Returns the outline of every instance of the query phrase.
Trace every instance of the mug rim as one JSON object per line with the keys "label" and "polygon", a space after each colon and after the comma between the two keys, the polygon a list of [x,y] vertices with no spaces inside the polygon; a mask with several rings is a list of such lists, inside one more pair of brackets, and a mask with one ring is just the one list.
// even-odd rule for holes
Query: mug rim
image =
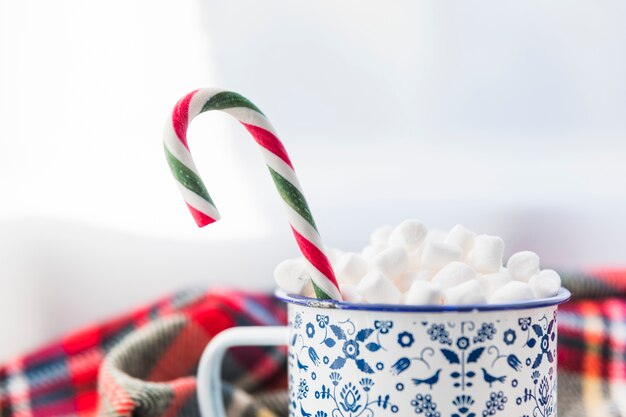
{"label": "mug rim", "polygon": [[552,297],[504,304],[478,304],[456,305],[414,305],[392,304],[381,304],[349,303],[344,301],[330,300],[323,300],[296,294],[289,294],[282,290],[276,290],[275,295],[279,300],[291,304],[316,308],[347,310],[397,312],[471,312],[494,311],[522,310],[559,305],[566,302],[570,299],[572,294],[568,289],[561,287],[556,295]]}

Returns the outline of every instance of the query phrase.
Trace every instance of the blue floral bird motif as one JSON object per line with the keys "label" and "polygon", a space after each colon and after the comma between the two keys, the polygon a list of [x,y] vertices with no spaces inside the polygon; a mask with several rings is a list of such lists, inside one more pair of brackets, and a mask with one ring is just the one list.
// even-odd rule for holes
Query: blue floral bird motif
{"label": "blue floral bird motif", "polygon": [[415,385],[425,384],[429,386],[430,389],[432,389],[432,386],[436,384],[439,380],[440,372],[441,374],[442,369],[438,369],[433,375],[429,377],[424,379],[420,379],[414,378],[412,380]]}
{"label": "blue floral bird motif", "polygon": [[483,373],[483,376],[484,380],[489,384],[490,388],[494,382],[497,382],[504,383],[505,379],[506,379],[506,375],[501,376],[499,377],[489,374],[485,368],[481,368]]}

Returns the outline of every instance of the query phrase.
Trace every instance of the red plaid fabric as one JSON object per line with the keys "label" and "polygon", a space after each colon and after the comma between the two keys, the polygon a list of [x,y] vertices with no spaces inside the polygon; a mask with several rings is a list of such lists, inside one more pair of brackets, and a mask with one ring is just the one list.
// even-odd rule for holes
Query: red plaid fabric
{"label": "red plaid fabric", "polygon": [[[50,346],[0,367],[0,417],[27,416],[89,416],[97,414],[117,416],[198,416],[194,374],[200,353],[210,338],[225,328],[240,325],[273,325],[286,323],[285,307],[270,296],[230,291],[215,290],[207,292],[183,292],[103,324],[79,331]],[[573,300],[561,308],[559,314],[559,415],[567,417],[590,416],[626,416],[626,270],[601,270],[586,274],[564,274],[564,285],[574,292]],[[286,398],[285,351],[280,348],[246,348],[232,352],[225,362],[224,377],[228,384],[224,395],[231,416],[286,416]]]}
{"label": "red plaid fabric", "polygon": [[[43,349],[10,362],[0,368],[0,416],[91,416],[97,413],[112,415],[197,415],[194,374],[200,354],[212,336],[229,327],[238,326],[278,325],[286,323],[286,314],[283,304],[266,295],[230,291],[214,290],[209,292],[195,291],[181,292],[106,323],[82,329]],[[286,353],[282,349],[246,348],[246,350],[234,350],[227,359],[228,368],[224,378],[234,385],[253,394],[263,386],[264,391],[285,388]],[[146,341],[135,346],[136,357],[129,356],[131,364],[104,362],[110,366],[101,366],[106,355],[113,352],[123,338],[131,338],[144,329],[153,329]],[[160,394],[163,400],[152,410],[144,409],[152,391],[133,392],[132,382],[138,378],[146,382],[162,382]],[[227,403],[232,399],[232,387],[227,393]],[[249,400],[251,410],[255,402]],[[143,407],[145,413],[137,413]]]}
{"label": "red plaid fabric", "polygon": [[626,416],[626,269],[602,269],[583,275],[566,275],[564,283],[574,294],[573,300],[561,307],[559,311],[559,342],[558,349],[559,371],[558,389],[559,415],[569,417],[599,417]]}

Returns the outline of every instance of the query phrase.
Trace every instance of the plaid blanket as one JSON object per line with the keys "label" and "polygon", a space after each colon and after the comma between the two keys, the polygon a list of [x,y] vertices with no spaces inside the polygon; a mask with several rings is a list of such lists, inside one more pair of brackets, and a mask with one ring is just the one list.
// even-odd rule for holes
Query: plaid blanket
{"label": "plaid blanket", "polygon": [[[182,292],[105,323],[81,330],[43,349],[16,359],[0,367],[0,417],[21,416],[91,416],[97,414],[111,416],[198,416],[194,374],[201,352],[213,336],[222,330],[234,326],[283,324],[287,321],[284,305],[267,295],[223,290]],[[585,274],[564,274],[564,285],[572,290],[575,298],[559,310],[559,415],[567,417],[590,416],[626,416],[626,270],[600,270]],[[256,348],[231,349],[224,363],[224,397],[229,417],[264,417],[287,415],[286,351],[282,348]]]}

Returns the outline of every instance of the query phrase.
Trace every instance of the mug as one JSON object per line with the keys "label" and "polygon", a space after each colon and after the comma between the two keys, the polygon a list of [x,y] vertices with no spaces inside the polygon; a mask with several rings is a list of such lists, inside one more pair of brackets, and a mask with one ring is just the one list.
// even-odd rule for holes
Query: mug
{"label": "mug", "polygon": [[289,410],[291,416],[318,417],[507,417],[552,417],[557,415],[557,307],[572,295],[563,287],[555,297],[502,305],[422,306],[372,304],[353,304],[330,300],[320,300],[277,292],[277,297],[288,303],[288,327],[243,327],[226,330],[215,337],[203,352],[198,371],[198,398],[202,416],[224,417],[220,375],[222,357],[229,347],[251,345],[288,345]]}

